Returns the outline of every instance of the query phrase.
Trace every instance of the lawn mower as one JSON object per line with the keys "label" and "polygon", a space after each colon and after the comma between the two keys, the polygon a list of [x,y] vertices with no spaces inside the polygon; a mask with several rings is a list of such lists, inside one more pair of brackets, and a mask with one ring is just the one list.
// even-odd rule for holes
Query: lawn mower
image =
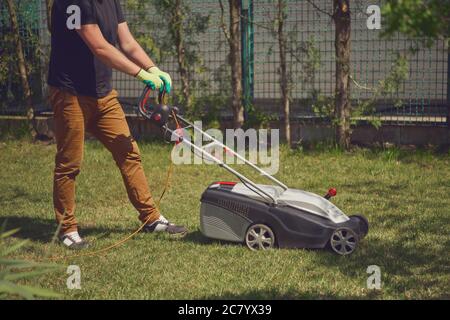
{"label": "lawn mower", "polygon": [[[347,216],[329,200],[337,193],[333,187],[323,196],[289,187],[207,133],[183,117],[177,107],[166,105],[164,91],[153,99],[149,99],[151,92],[150,88],[145,88],[139,101],[138,110],[141,115],[161,128],[179,143],[185,143],[197,155],[205,158],[225,169],[237,177],[240,182],[221,181],[210,183],[201,196],[200,221],[200,228],[203,235],[209,238],[244,243],[251,250],[265,250],[273,248],[302,248],[317,249],[328,248],[339,255],[348,255],[354,252],[360,240],[367,235],[369,226],[366,218],[361,215]],[[271,184],[257,184],[228,165],[221,159],[207,150],[213,144],[220,147],[269,180]],[[191,142],[190,139],[183,139],[183,130],[195,130],[207,141],[212,141],[203,147]],[[170,120],[174,120],[178,126],[175,130],[169,126]]]}

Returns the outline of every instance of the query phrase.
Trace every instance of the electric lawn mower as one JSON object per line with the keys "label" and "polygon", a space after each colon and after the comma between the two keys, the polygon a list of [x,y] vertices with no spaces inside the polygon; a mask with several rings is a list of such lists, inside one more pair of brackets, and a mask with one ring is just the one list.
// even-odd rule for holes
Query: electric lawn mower
{"label": "electric lawn mower", "polygon": [[[274,247],[285,248],[304,248],[319,249],[328,247],[341,256],[353,253],[360,240],[367,235],[369,226],[366,217],[359,215],[347,216],[329,200],[337,193],[332,187],[324,197],[310,192],[290,188],[280,181],[211,136],[180,115],[179,108],[165,104],[165,92],[160,93],[157,99],[150,99],[151,89],[145,88],[139,102],[138,110],[141,115],[160,127],[181,143],[187,144],[195,154],[206,158],[227,170],[239,179],[240,183],[224,181],[211,183],[201,196],[200,225],[202,234],[209,238],[245,243],[250,250],[266,250]],[[213,145],[220,147],[271,181],[271,185],[257,184],[225,163],[207,150]],[[211,143],[201,147],[193,143],[188,139],[183,139],[182,130],[194,130]],[[172,118],[176,123],[178,129],[171,129],[168,124]]]}

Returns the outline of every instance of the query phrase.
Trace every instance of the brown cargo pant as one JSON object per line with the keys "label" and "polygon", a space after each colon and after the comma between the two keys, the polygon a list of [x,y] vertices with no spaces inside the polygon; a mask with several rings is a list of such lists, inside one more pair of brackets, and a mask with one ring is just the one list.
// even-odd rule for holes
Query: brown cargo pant
{"label": "brown cargo pant", "polygon": [[54,113],[54,125],[57,148],[55,162],[53,199],[57,222],[61,224],[61,234],[77,230],[77,222],[74,214],[75,206],[75,178],[79,174],[83,156],[85,129],[91,133],[111,152],[114,159],[121,172],[130,201],[139,213],[139,218],[142,222],[146,221],[150,223],[158,219],[160,214],[153,201],[141,163],[140,153],[136,142],[131,136],[125,115],[117,98],[117,91],[113,90],[109,95],[100,99],[84,96],[76,96],[58,88],[50,87],[49,96],[49,101]]}

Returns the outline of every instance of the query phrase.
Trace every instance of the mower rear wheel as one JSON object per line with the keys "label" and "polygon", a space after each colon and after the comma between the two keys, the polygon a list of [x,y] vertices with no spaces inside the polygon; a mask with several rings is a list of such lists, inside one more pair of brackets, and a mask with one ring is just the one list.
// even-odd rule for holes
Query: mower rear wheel
{"label": "mower rear wheel", "polygon": [[348,255],[352,253],[356,248],[359,241],[358,235],[352,230],[348,228],[337,228],[332,234],[329,241],[329,244],[332,250],[339,255]]}
{"label": "mower rear wheel", "polygon": [[354,215],[350,216],[350,219],[356,219],[360,221],[361,225],[361,229],[360,229],[362,233],[360,236],[361,239],[365,237],[368,233],[369,229],[369,223],[366,217],[365,217],[361,215]]}
{"label": "mower rear wheel", "polygon": [[245,237],[245,242],[248,248],[253,251],[260,250],[267,250],[273,248],[275,245],[275,235],[270,227],[264,224],[255,224],[250,226],[247,231]]}

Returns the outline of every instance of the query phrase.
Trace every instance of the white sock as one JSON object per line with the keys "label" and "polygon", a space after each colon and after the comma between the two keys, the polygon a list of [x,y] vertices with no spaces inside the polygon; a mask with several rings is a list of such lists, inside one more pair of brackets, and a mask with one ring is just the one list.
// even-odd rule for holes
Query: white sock
{"label": "white sock", "polygon": [[66,236],[68,236],[76,242],[74,243],[78,243],[82,242],[82,240],[78,232],[79,231],[72,231],[74,232],[70,232],[63,235]]}

